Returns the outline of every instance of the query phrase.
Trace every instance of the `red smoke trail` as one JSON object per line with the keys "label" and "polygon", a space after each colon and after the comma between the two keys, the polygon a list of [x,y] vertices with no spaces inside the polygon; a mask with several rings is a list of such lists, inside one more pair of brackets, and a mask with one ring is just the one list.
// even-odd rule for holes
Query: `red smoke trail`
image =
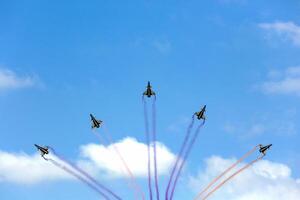
{"label": "red smoke trail", "polygon": [[241,158],[229,167],[219,175],[212,180],[205,188],[206,189],[204,189],[193,199],[195,200],[199,199],[201,196],[203,194],[215,183],[221,178],[235,167],[244,160],[252,154],[254,153],[258,146],[255,146],[255,147],[242,156]]}
{"label": "red smoke trail", "polygon": [[177,182],[179,178],[184,165],[193,146],[197,138],[199,133],[205,122],[204,120],[197,128],[189,145],[188,144],[187,150],[182,161],[179,169],[175,179],[173,187],[171,192],[170,199],[171,200],[173,199],[174,192],[177,184]]}
{"label": "red smoke trail", "polygon": [[202,199],[204,200],[206,199],[215,192],[226,183],[231,179],[233,178],[240,173],[251,166],[252,165],[263,158],[265,156],[262,156],[252,161],[248,164],[243,167],[230,176],[218,185],[210,192]]}
{"label": "red smoke trail", "polygon": [[47,161],[49,161],[54,164],[54,165],[58,167],[75,177],[82,182],[92,189],[94,190],[102,196],[107,200],[110,200],[110,198],[108,197],[100,190],[88,181],[82,177],[71,170],[69,169],[65,166],[59,163],[52,159],[47,159]]}
{"label": "red smoke trail", "polygon": [[192,120],[188,127],[187,132],[182,145],[178,155],[177,154],[177,158],[172,170],[168,183],[165,194],[165,200],[168,200],[169,195],[169,191],[173,177],[180,159],[181,158],[184,151],[187,143],[189,139],[191,131],[193,127],[194,123],[194,115],[192,119]]}
{"label": "red smoke trail", "polygon": [[[100,133],[97,132],[96,129],[93,129],[92,131],[99,140],[100,142],[100,144],[106,145],[110,144],[102,138],[100,134]],[[132,186],[130,181],[128,184],[130,187]],[[121,169],[123,173],[123,169],[120,165],[120,171]],[[136,192],[135,194],[135,199],[137,200],[138,198],[136,196]]]}
{"label": "red smoke trail", "polygon": [[[115,152],[118,156],[125,168],[127,172],[130,177],[132,184],[136,192],[140,194],[142,199],[145,200],[145,198],[144,194],[139,186],[136,181],[136,179],[129,167],[127,163],[121,153],[118,147],[114,144],[112,139],[105,126],[103,127],[105,131],[104,132],[106,139],[109,141],[110,145],[111,143]],[[136,195],[135,193],[135,198],[138,199]],[[99,137],[101,137],[98,134],[96,135]]]}
{"label": "red smoke trail", "polygon": [[74,164],[69,161],[65,159],[61,156],[56,153],[53,148],[49,147],[52,151],[54,155],[58,157],[59,159],[63,161],[69,165],[74,169],[83,175],[93,183],[99,187],[113,196],[117,199],[119,200],[123,200],[121,198],[109,189],[103,185],[101,184],[96,180],[92,177],[86,172]]}
{"label": "red smoke trail", "polygon": [[147,151],[148,153],[147,158],[148,178],[148,185],[150,200],[154,199],[153,198],[152,189],[151,172],[150,149],[150,137],[149,130],[148,119],[147,108],[147,104],[145,100],[143,98],[144,108],[144,116],[145,126],[145,130],[147,146]]}
{"label": "red smoke trail", "polygon": [[153,146],[154,162],[154,168],[155,182],[156,194],[157,200],[161,199],[160,198],[159,190],[158,177],[157,163],[157,159],[156,142],[156,103],[156,99],[153,100],[152,109],[152,119],[153,127],[152,125],[153,131]]}

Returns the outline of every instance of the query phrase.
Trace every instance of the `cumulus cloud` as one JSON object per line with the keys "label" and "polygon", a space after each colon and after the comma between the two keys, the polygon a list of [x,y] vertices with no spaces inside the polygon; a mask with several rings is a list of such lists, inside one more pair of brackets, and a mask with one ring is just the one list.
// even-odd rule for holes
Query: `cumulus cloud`
{"label": "cumulus cloud", "polygon": [[1,69],[0,67],[0,90],[16,89],[20,88],[24,88],[33,86],[35,83],[35,81],[33,77],[27,76],[20,76],[18,75],[14,72],[8,69]]}
{"label": "cumulus cloud", "polygon": [[290,67],[286,69],[287,70],[281,72],[279,71],[274,71],[274,70],[270,72],[269,80],[266,81],[261,84],[261,88],[265,93],[272,94],[285,94],[296,95],[300,96],[300,66],[295,66],[297,67]]}
{"label": "cumulus cloud", "polygon": [[271,32],[269,33],[274,33],[282,37],[283,40],[287,40],[292,42],[295,46],[300,46],[300,26],[299,26],[293,22],[275,22],[273,23],[261,23],[260,22],[259,27],[265,30]]}
{"label": "cumulus cloud", "polygon": [[[68,180],[72,178],[70,175],[41,158],[39,154],[30,155],[23,153],[9,153],[0,150],[0,182],[7,182],[21,184],[34,184],[46,181],[63,180]],[[93,175],[111,179],[112,178],[120,178],[128,176],[119,158],[115,152],[113,144],[106,146],[95,144],[88,144],[80,147],[80,155],[75,163],[83,169]],[[133,138],[126,138],[114,144],[116,148],[120,151],[127,163],[133,174],[138,177],[147,177],[147,146]],[[170,152],[167,147],[157,141],[158,168],[160,176],[169,173],[170,164],[174,163],[175,155]],[[59,161],[57,157],[52,156],[55,160]]]}
{"label": "cumulus cloud", "polygon": [[[123,166],[118,156],[115,152],[113,144],[106,146],[94,144],[89,144],[81,147],[81,156],[87,159],[78,162],[82,165],[88,167],[94,171],[98,171],[102,173],[106,173],[110,177],[117,177],[128,176],[128,175],[122,166]],[[126,138],[121,141],[114,144],[116,148],[120,151],[124,159],[128,165],[134,175],[140,177],[147,177],[147,146],[133,138]],[[157,159],[159,176],[160,175],[168,174],[170,165],[174,162],[175,155],[171,153],[169,149],[161,143],[157,142]],[[151,146],[151,152],[153,147]]]}
{"label": "cumulus cloud", "polygon": [[41,182],[46,181],[68,179],[70,178],[70,176],[54,166],[42,159],[39,154],[32,155],[28,155],[24,153],[11,153],[0,151],[0,182],[6,182],[22,184],[32,184]]}
{"label": "cumulus cloud", "polygon": [[[294,200],[298,200],[300,195],[300,184],[299,179],[293,178],[291,170],[288,166],[280,163],[276,163],[267,160],[263,160],[258,162],[237,176],[226,184],[213,195],[213,199],[218,200],[228,199],[235,200],[280,200],[285,199]],[[196,192],[202,189],[214,178],[222,172],[233,163],[237,160],[235,159],[226,159],[219,156],[212,156],[205,161],[205,168],[199,171],[198,176],[190,178],[190,187]],[[246,164],[241,164],[241,166]]]}

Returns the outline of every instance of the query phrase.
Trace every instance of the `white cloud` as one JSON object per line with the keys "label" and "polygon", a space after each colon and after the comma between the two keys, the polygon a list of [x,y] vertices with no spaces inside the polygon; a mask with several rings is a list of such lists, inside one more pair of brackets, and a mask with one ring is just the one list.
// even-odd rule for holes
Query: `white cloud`
{"label": "white cloud", "polygon": [[300,26],[299,26],[293,22],[276,22],[272,23],[263,23],[259,24],[259,27],[272,33],[274,33],[282,37],[282,39],[291,41],[295,46],[300,46]]}
{"label": "white cloud", "polygon": [[[292,177],[290,168],[286,165],[265,160],[263,160],[258,162],[237,176],[226,184],[219,190],[213,194],[211,199],[220,200],[226,199],[237,200],[280,200],[285,199],[294,200],[298,200],[300,195],[300,185],[299,180]],[[233,163],[237,159],[227,159],[217,156],[213,156],[206,160],[206,167],[198,173],[197,177],[190,177],[190,185],[195,192],[198,192],[202,189],[214,178],[222,172]]]}
{"label": "white cloud", "polygon": [[[106,173],[109,177],[113,177],[128,176],[118,156],[115,152],[113,145],[106,146],[94,144],[89,144],[81,147],[81,156],[88,159],[84,161],[80,161],[81,165],[89,166],[94,171],[100,171]],[[147,146],[133,138],[126,138],[121,141],[114,144],[121,154],[131,170],[134,175],[140,177],[147,177]],[[175,155],[170,152],[167,147],[157,141],[157,159],[159,176],[160,175],[168,174],[170,165],[174,163]],[[151,153],[153,148],[151,147]]]}
{"label": "white cloud", "polygon": [[300,66],[295,66],[297,67],[291,67],[282,72],[276,71],[276,76],[274,76],[274,71],[271,71],[272,75],[269,76],[271,80],[268,80],[261,84],[261,88],[265,93],[270,94],[283,94],[300,95]]}
{"label": "white cloud", "polygon": [[48,180],[53,180],[68,179],[71,177],[60,169],[56,168],[55,166],[44,160],[38,154],[32,155],[28,155],[24,153],[11,153],[0,151],[0,182],[6,182],[24,184],[33,184]]}
{"label": "white cloud", "polygon": [[7,69],[0,69],[0,90],[16,89],[20,88],[24,88],[33,86],[35,83],[35,81],[33,77],[27,76],[20,76],[16,74],[12,71]]}
{"label": "white cloud", "polygon": [[[7,182],[21,184],[34,184],[46,181],[65,180],[73,178],[61,169],[56,167],[50,162],[48,162],[41,158],[39,154],[30,155],[23,153],[9,153],[0,150],[0,182]],[[91,174],[96,176],[100,176],[103,178],[119,178],[128,176],[119,158],[115,152],[113,145],[106,146],[95,144],[89,144],[81,147],[80,152],[81,150],[80,156],[75,162],[82,168]],[[140,177],[147,177],[147,145],[140,143],[135,139],[131,138],[126,138],[121,141],[114,144],[121,153],[128,165],[134,175]],[[159,175],[168,174],[170,165],[174,163],[175,155],[170,152],[163,144],[157,142],[158,167]],[[49,155],[57,161],[60,161],[50,153]]]}

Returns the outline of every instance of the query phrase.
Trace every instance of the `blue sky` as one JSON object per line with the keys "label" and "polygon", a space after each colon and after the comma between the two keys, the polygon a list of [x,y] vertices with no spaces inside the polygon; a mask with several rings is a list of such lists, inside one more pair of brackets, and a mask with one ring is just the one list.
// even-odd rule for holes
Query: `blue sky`
{"label": "blue sky", "polygon": [[[207,105],[207,121],[188,161],[174,199],[192,198],[197,194],[190,184],[209,165],[204,161],[214,155],[224,159],[237,158],[255,145],[261,143],[273,143],[274,146],[266,158],[268,162],[283,165],[292,171],[288,178],[297,182],[295,191],[300,192],[299,182],[300,146],[299,122],[300,74],[300,3],[296,1],[254,1],[242,0],[184,1],[146,1],[91,1],[87,2],[79,1],[66,2],[56,1],[0,1],[0,152],[15,155],[21,152],[31,157],[35,154],[34,143],[49,145],[53,146],[71,160],[76,161],[80,156],[80,146],[99,142],[90,130],[89,113],[93,113],[106,122],[114,141],[121,141],[127,137],[135,138],[141,143],[145,142],[141,95],[148,80],[152,81],[153,87],[157,94],[157,121],[158,139],[173,155],[177,153],[191,115],[203,105]],[[0,160],[0,200],[13,199],[100,199],[97,195],[76,181],[67,179],[50,180],[46,178],[34,184],[25,184],[10,180],[8,173],[14,173],[13,169],[5,172],[5,159]],[[124,199],[132,199],[131,192],[124,188],[124,178],[102,180],[123,195]],[[138,179],[146,192],[146,179],[142,177]],[[166,182],[167,174],[161,176],[162,184]],[[240,199],[239,193],[231,199]],[[211,197],[217,200],[223,197]],[[166,188],[162,185],[161,192]]]}

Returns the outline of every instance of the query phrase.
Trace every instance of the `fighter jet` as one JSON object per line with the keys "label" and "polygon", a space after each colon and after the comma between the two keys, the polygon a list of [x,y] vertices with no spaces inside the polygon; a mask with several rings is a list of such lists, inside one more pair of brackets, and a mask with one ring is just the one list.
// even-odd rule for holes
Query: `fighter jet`
{"label": "fighter jet", "polygon": [[46,160],[47,160],[44,156],[45,154],[49,154],[48,148],[49,149],[47,146],[45,147],[40,146],[36,144],[34,144],[36,148],[40,151],[42,157]]}
{"label": "fighter jet", "polygon": [[155,96],[156,95],[154,91],[151,89],[152,87],[150,83],[150,81],[148,81],[147,89],[146,90],[143,94],[143,96],[147,96],[149,99],[151,96]]}
{"label": "fighter jet", "polygon": [[98,120],[91,114],[90,115],[92,124],[91,128],[92,126],[92,130],[94,128],[99,128],[103,121],[99,120]]}
{"label": "fighter jet", "polygon": [[206,105],[204,105],[204,106],[199,112],[195,112],[194,116],[195,115],[196,115],[198,120],[203,119],[205,122],[206,118],[205,115],[206,109]]}
{"label": "fighter jet", "polygon": [[273,145],[271,144],[264,146],[260,144],[259,147],[260,147],[259,152],[263,154],[264,155],[266,155],[266,151]]}

